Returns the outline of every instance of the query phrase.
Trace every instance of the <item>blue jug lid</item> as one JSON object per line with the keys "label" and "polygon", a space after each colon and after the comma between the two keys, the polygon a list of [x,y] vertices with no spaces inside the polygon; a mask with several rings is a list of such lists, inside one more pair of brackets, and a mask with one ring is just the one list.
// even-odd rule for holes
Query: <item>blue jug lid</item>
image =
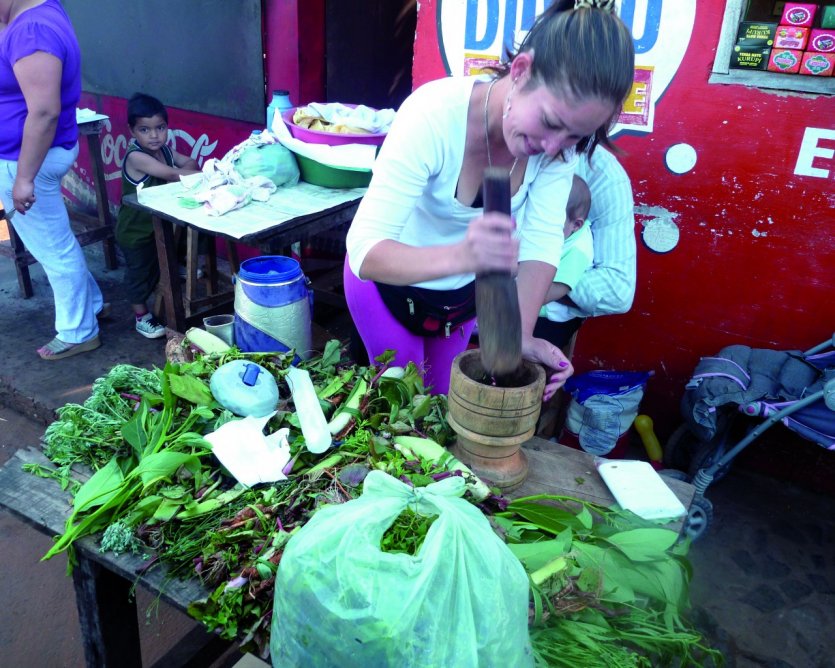
{"label": "blue jug lid", "polygon": [[241,280],[258,284],[270,284],[290,281],[301,276],[302,272],[298,261],[290,257],[274,255],[266,255],[248,259],[241,262],[238,274]]}

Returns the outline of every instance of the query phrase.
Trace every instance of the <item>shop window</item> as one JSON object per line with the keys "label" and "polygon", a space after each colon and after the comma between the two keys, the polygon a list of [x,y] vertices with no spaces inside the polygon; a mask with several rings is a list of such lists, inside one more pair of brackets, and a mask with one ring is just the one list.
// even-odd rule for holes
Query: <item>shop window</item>
{"label": "shop window", "polygon": [[[770,0],[727,0],[720,38],[712,71],[709,79],[709,83],[746,85],[753,87],[819,94],[835,95],[835,79],[831,76],[815,76],[799,74],[788,74],[753,68],[739,69],[731,66],[739,57],[735,49],[738,45],[738,37],[740,33],[740,24],[744,22],[755,22],[767,24],[779,24],[786,2]],[[823,5],[832,3],[828,1],[816,3],[819,11],[812,27],[816,29],[820,27],[821,10]],[[768,59],[771,46],[763,44],[760,48],[763,57]],[[756,51],[757,47],[753,46],[750,51]]]}

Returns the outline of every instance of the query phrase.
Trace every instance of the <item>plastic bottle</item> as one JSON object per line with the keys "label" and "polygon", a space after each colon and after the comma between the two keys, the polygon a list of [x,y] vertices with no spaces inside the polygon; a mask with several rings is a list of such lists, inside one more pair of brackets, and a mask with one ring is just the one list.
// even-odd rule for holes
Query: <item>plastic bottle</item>
{"label": "plastic bottle", "polygon": [[281,89],[273,90],[272,99],[266,110],[266,128],[272,131],[273,122],[276,112],[281,113],[293,107],[289,97],[289,91]]}
{"label": "plastic bottle", "polygon": [[640,436],[646,451],[651,461],[658,462],[662,460],[663,454],[662,448],[654,432],[652,419],[646,415],[638,415],[633,422],[636,430]]}

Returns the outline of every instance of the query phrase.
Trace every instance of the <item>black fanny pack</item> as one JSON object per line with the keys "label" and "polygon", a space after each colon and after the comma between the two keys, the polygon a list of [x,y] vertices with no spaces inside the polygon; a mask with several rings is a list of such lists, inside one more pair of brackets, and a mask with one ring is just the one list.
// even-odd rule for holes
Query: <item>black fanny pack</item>
{"label": "black fanny pack", "polygon": [[410,286],[397,286],[375,282],[382,300],[395,319],[411,332],[421,336],[444,336],[449,337],[451,333],[476,316],[475,299],[475,281],[455,290],[434,290]]}

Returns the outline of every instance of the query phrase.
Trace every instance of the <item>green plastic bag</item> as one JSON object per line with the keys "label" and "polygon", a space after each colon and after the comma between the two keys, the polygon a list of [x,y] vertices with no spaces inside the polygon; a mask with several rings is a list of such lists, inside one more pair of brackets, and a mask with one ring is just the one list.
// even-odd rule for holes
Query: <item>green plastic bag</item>
{"label": "green plastic bag", "polygon": [[[380,471],[371,471],[365,479],[362,497],[344,504],[323,507],[287,544],[276,577],[270,648],[273,666],[339,666],[343,668],[402,667],[521,668],[534,665],[528,631],[528,578],[520,562],[493,531],[483,513],[463,499],[464,479],[451,477],[423,488],[413,488]],[[416,556],[380,551],[381,537],[402,511],[408,508],[427,516],[438,515]]]}
{"label": "green plastic bag", "polygon": [[244,178],[249,178],[255,176],[263,176],[268,178],[277,186],[291,186],[298,183],[300,175],[295,155],[280,143],[249,146],[244,150],[235,162],[235,170]]}

